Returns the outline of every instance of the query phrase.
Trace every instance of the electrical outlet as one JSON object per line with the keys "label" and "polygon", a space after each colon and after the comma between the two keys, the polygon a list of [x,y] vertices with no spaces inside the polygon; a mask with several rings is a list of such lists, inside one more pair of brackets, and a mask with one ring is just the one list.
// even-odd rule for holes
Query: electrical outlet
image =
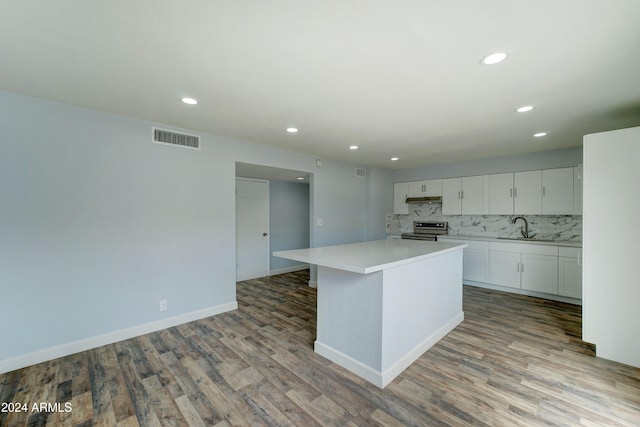
{"label": "electrical outlet", "polygon": [[167,311],[167,300],[160,300],[159,305],[159,309],[161,312],[166,311]]}

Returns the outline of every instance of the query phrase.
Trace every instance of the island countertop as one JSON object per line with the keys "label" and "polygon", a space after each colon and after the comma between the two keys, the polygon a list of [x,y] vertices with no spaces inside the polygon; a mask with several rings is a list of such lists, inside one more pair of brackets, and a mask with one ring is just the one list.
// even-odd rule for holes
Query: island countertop
{"label": "island countertop", "polygon": [[367,274],[386,269],[396,267],[461,249],[467,246],[466,244],[459,244],[428,241],[387,239],[359,243],[283,251],[277,251],[272,254],[278,257],[363,274]]}

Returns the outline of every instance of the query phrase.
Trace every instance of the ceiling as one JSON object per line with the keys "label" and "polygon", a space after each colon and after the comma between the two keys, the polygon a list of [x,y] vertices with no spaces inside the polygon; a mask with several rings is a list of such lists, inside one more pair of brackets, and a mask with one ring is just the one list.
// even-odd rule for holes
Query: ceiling
{"label": "ceiling", "polygon": [[[3,0],[0,4],[0,90],[11,92],[307,153],[323,158],[393,169],[581,146],[583,134],[640,125],[640,0],[466,0],[436,1],[366,0],[309,2],[297,0],[201,0],[167,1],[147,0],[73,1]],[[491,66],[479,64],[482,57],[498,50],[510,54],[504,62]],[[191,106],[179,102],[186,95],[200,102]],[[533,112],[515,113],[516,107],[534,105]],[[298,127],[298,134],[286,133],[286,127]],[[543,138],[532,137],[539,130],[549,133]]]}

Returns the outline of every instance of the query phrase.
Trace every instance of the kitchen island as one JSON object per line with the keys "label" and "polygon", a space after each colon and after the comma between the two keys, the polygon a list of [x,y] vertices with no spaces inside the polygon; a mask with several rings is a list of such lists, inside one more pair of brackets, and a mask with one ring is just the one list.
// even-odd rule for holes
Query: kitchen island
{"label": "kitchen island", "polygon": [[318,300],[317,305],[317,332],[313,350],[379,387],[383,388],[427,350],[454,328],[463,320],[462,293],[463,244],[390,239],[343,245],[274,252],[274,256],[317,265]]}

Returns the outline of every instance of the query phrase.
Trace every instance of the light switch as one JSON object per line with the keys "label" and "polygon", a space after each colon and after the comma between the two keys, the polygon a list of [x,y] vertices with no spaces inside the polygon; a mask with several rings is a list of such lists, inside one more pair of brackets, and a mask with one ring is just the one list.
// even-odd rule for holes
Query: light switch
{"label": "light switch", "polygon": [[323,226],[323,219],[319,218],[317,220],[317,226],[319,226],[319,227]]}

